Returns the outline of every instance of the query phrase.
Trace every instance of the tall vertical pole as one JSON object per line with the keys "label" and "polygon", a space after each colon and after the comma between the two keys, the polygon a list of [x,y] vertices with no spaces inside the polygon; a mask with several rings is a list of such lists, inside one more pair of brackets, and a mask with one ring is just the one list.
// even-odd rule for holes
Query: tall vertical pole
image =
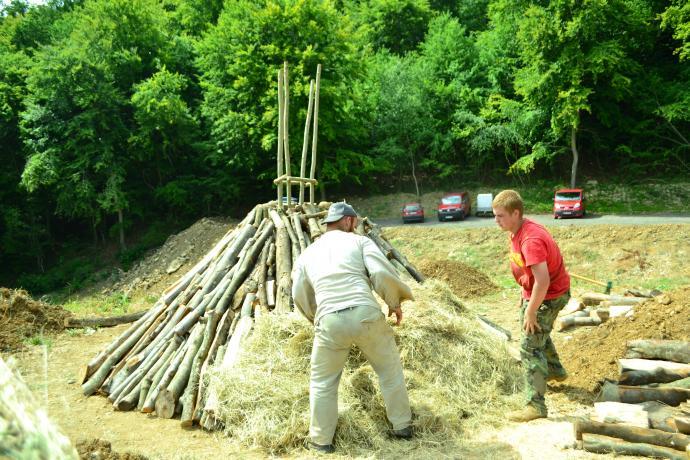
{"label": "tall vertical pole", "polygon": [[[280,178],[283,174],[283,129],[284,125],[283,120],[284,115],[283,92],[283,72],[282,69],[278,71],[278,140],[277,163],[277,178]],[[277,196],[278,206],[282,208],[282,204],[283,188],[282,181],[277,181]]]}
{"label": "tall vertical pole", "polygon": [[285,172],[288,177],[286,181],[286,188],[287,204],[289,208],[292,205],[291,198],[291,184],[289,178],[291,174],[291,164],[289,148],[289,137],[288,133],[289,127],[289,87],[288,66],[287,62],[284,62],[284,68],[283,72],[284,82],[284,104],[283,131],[284,147],[283,147],[285,159]]}
{"label": "tall vertical pole", "polygon": [[[311,80],[310,84],[308,108],[305,124],[301,162],[300,174],[300,178],[305,178],[306,172],[307,153],[308,149],[311,120],[313,110],[314,94],[315,87],[314,80]],[[305,186],[304,182],[300,182],[299,202],[300,206],[304,201],[304,194]]]}
{"label": "tall vertical pole", "polygon": [[[310,179],[315,179],[315,174],[317,155],[317,145],[318,123],[318,114],[319,102],[320,86],[321,64],[318,64],[317,69],[314,103],[314,111],[312,139],[312,152],[310,174]],[[310,191],[310,202],[315,204],[315,191],[313,182],[309,183]]]}

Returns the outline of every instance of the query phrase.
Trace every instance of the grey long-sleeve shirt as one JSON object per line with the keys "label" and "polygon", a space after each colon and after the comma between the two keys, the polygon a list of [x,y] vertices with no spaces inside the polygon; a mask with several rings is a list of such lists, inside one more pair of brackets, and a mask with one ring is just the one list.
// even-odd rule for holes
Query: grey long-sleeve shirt
{"label": "grey long-sleeve shirt", "polygon": [[401,281],[395,269],[370,238],[334,229],[327,232],[306,249],[298,258],[292,272],[292,294],[296,308],[310,321],[315,324],[322,315],[355,306],[368,306],[380,308],[373,295],[372,288],[392,308],[397,308],[403,300],[413,300],[413,295],[409,287]]}

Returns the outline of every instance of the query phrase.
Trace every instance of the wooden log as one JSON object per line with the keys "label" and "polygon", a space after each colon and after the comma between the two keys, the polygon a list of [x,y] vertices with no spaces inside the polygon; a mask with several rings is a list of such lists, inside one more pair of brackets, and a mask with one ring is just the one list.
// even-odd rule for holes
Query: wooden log
{"label": "wooden log", "polygon": [[274,279],[268,279],[266,283],[267,306],[271,307],[275,307],[276,303],[275,297],[276,288],[276,284]]}
{"label": "wooden log", "polygon": [[188,381],[180,400],[183,407],[181,417],[181,427],[188,428],[192,426],[195,407],[199,390],[199,381],[201,374],[201,368],[210,349],[214,337],[217,324],[220,317],[215,311],[209,311],[206,316],[206,325],[202,342],[194,358]]}
{"label": "wooden log", "polygon": [[[307,152],[308,148],[310,127],[313,110],[314,90],[314,83],[313,79],[310,83],[309,97],[307,115],[305,122],[305,126],[300,170],[300,177],[304,178],[306,174]],[[299,197],[298,202],[300,205],[304,203],[304,182],[300,182]]]}
{"label": "wooden log", "polygon": [[644,428],[649,428],[649,419],[648,412],[644,407],[640,405],[615,402],[594,402],[594,413],[591,417],[593,421],[604,423],[609,423],[622,424]]}
{"label": "wooden log", "polygon": [[638,305],[647,299],[641,298],[637,298],[629,297],[631,298],[622,297],[617,299],[608,301],[604,301],[599,304],[600,307],[608,308],[612,306],[630,306],[634,307]]}
{"label": "wooden log", "polygon": [[305,250],[307,246],[306,242],[302,228],[300,219],[298,213],[293,213],[291,216],[292,222],[299,244],[300,252]]}
{"label": "wooden log", "polygon": [[153,307],[151,315],[146,315],[142,318],[143,322],[139,323],[138,321],[134,324],[135,330],[110,354],[93,374],[82,386],[82,390],[84,395],[88,396],[94,393],[101,385],[105,380],[112,367],[122,359],[135,345],[148,329],[165,307],[165,304],[161,303],[158,307]]}
{"label": "wooden log", "polygon": [[592,309],[589,314],[590,317],[600,320],[602,322],[604,322],[608,320],[610,316],[609,314],[609,310],[606,308],[595,308],[597,309]]}
{"label": "wooden log", "polygon": [[276,246],[276,300],[275,298],[276,305],[275,310],[280,313],[285,313],[291,311],[291,304],[290,300],[291,292],[291,271],[292,267],[291,246],[287,230],[283,227],[277,229]]}
{"label": "wooden log", "polygon": [[609,401],[631,403],[638,403],[646,401],[659,401],[672,406],[677,406],[682,402],[690,398],[690,390],[671,388],[650,388],[619,385],[606,381],[598,397],[598,401]]}
{"label": "wooden log", "polygon": [[129,314],[111,317],[99,317],[77,318],[70,317],[64,320],[64,328],[82,328],[89,327],[93,328],[102,327],[112,327],[118,325],[131,323],[139,319],[146,314],[147,310],[145,310]]}
{"label": "wooden log", "polygon": [[[315,83],[314,108],[312,139],[312,141],[310,175],[311,180],[315,178],[315,174],[317,158],[318,122],[319,103],[320,91],[321,64],[317,64],[317,73]],[[315,193],[314,184],[313,182],[309,184],[310,190],[310,202],[315,203]]]}
{"label": "wooden log", "polygon": [[619,383],[627,385],[643,385],[651,383],[666,383],[690,377],[690,365],[679,363],[666,361],[642,359],[618,359],[620,376]]}
{"label": "wooden log", "polygon": [[164,343],[161,343],[141,362],[131,368],[129,375],[116,386],[113,388],[108,397],[109,401],[116,403],[119,398],[130,392],[135,385],[139,382],[150,368],[155,364],[155,360],[159,359],[165,351]]}
{"label": "wooden log", "polygon": [[[282,68],[278,72],[278,118],[277,161],[277,173],[276,177],[280,177],[284,174],[283,163],[283,130],[285,126],[283,121],[285,112],[284,105],[283,73]],[[276,183],[277,189],[277,205],[282,208],[283,186],[282,182]]]}
{"label": "wooden log", "polygon": [[155,407],[156,415],[161,418],[172,418],[175,413],[175,408],[179,398],[188,382],[194,360],[203,339],[203,325],[198,323],[190,334],[186,351],[178,366],[166,387],[160,391],[155,401]]}
{"label": "wooden log", "polygon": [[582,302],[587,306],[592,305],[598,305],[603,302],[611,302],[611,304],[622,305],[636,305],[648,299],[645,298],[630,297],[611,295],[600,293],[586,293],[580,296]]}
{"label": "wooden log", "polygon": [[621,439],[627,441],[637,443],[644,443],[671,448],[682,451],[685,451],[690,444],[690,437],[679,433],[669,433],[665,431],[646,428],[635,427],[618,424],[604,423],[586,420],[578,420],[573,423],[576,440],[582,440],[583,433],[597,434]]}
{"label": "wooden log", "polygon": [[[161,369],[159,373],[155,376],[143,407],[141,411],[145,413],[150,413],[154,411],[155,407],[155,403],[160,392],[165,389],[170,381],[174,376],[189,346],[189,338],[178,348],[167,366]],[[198,327],[192,328],[192,332],[198,331]]]}
{"label": "wooden log", "polygon": [[678,414],[677,409],[657,401],[649,401],[638,404],[648,412],[648,421],[651,428],[665,431],[673,433],[679,432],[675,422],[674,417]]}
{"label": "wooden log", "polygon": [[612,305],[607,308],[610,318],[623,316],[627,316],[631,315],[634,311],[634,306],[630,305]]}
{"label": "wooden log", "polygon": [[599,326],[602,322],[600,318],[584,317],[579,317],[572,315],[566,317],[558,318],[555,323],[555,327],[557,331],[562,331],[567,329],[571,327],[588,326]]}
{"label": "wooden log", "polygon": [[669,383],[664,383],[659,386],[663,387],[670,387],[677,388],[690,389],[690,377],[682,379],[668,382]]}
{"label": "wooden log", "polygon": [[564,316],[583,310],[585,306],[578,298],[571,297],[568,302],[565,306],[558,314],[558,316]]}
{"label": "wooden log", "polygon": [[[289,75],[287,62],[284,62],[283,74],[284,104],[284,113],[283,122],[284,126],[283,131],[283,140],[284,148],[283,146],[285,173],[288,177],[291,176],[291,164],[289,144]],[[289,208],[291,205],[292,194],[291,191],[291,183],[288,179],[286,182],[286,188],[287,204]]]}
{"label": "wooden log", "polygon": [[168,366],[174,355],[184,341],[183,337],[177,336],[173,336],[167,343],[165,351],[160,359],[156,361],[154,365],[146,374],[143,378],[138,401],[137,410],[141,411],[142,410],[147,397],[152,385],[153,384],[157,385],[165,369]]}
{"label": "wooden log", "polygon": [[686,341],[672,340],[633,340],[626,343],[626,358],[634,358],[657,359],[682,363],[690,364],[690,342]]}
{"label": "wooden log", "polygon": [[[315,217],[307,217],[307,223],[311,239],[314,240],[321,236],[324,232],[324,230],[319,224],[319,220]],[[308,215],[313,216],[318,214],[323,211],[319,211],[314,205],[306,202],[303,206],[308,213]]]}
{"label": "wooden log", "polygon": [[676,415],[678,416],[674,416],[674,423],[678,431],[685,434],[690,434],[690,416],[680,416]]}
{"label": "wooden log", "polygon": [[671,448],[652,445],[650,444],[629,442],[606,436],[585,433],[582,437],[583,439],[583,449],[590,452],[603,454],[612,453],[626,455],[633,455],[668,459],[675,460],[687,460],[687,454]]}
{"label": "wooden log", "polygon": [[268,256],[273,239],[272,235],[259,256],[258,268],[257,285],[258,290],[257,294],[259,302],[264,308],[268,308],[268,303],[266,287],[268,264]]}
{"label": "wooden log", "polygon": [[511,341],[511,335],[510,331],[509,331],[486,318],[481,315],[478,315],[479,322],[482,327],[493,335],[504,341]]}
{"label": "wooden log", "polygon": [[404,266],[408,273],[419,283],[424,283],[425,278],[407,259],[407,258],[388,242],[385,237],[381,232],[377,225],[369,221],[371,228],[367,233],[367,234],[373,241],[375,237],[381,241],[385,242],[386,248],[385,254],[390,258],[387,253],[388,251],[391,256]]}

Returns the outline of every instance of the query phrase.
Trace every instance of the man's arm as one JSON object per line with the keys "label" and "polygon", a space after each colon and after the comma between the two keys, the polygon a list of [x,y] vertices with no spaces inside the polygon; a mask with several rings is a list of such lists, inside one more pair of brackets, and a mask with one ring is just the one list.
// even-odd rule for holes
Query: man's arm
{"label": "man's arm", "polygon": [[400,324],[402,320],[402,311],[400,304],[406,300],[413,300],[413,296],[411,290],[398,276],[393,266],[374,243],[368,237],[363,240],[363,259],[375,292],[385,301],[389,308],[388,316],[395,314],[396,318],[396,325]]}
{"label": "man's arm", "polygon": [[523,328],[527,334],[533,334],[541,330],[537,322],[537,310],[544,300],[546,294],[550,283],[550,278],[546,261],[543,261],[530,267],[535,280],[530,298],[524,316]]}
{"label": "man's arm", "polygon": [[315,296],[315,292],[307,276],[303,266],[298,259],[293,269],[292,274],[292,296],[296,309],[309,321],[313,324],[317,308]]}

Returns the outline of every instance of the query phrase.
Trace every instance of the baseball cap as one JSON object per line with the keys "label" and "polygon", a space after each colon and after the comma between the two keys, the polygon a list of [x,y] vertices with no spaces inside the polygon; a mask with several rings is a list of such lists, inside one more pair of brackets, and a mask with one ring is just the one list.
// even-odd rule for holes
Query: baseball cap
{"label": "baseball cap", "polygon": [[330,205],[327,216],[321,222],[325,224],[335,222],[346,216],[358,217],[358,216],[353,207],[344,202],[337,202]]}

